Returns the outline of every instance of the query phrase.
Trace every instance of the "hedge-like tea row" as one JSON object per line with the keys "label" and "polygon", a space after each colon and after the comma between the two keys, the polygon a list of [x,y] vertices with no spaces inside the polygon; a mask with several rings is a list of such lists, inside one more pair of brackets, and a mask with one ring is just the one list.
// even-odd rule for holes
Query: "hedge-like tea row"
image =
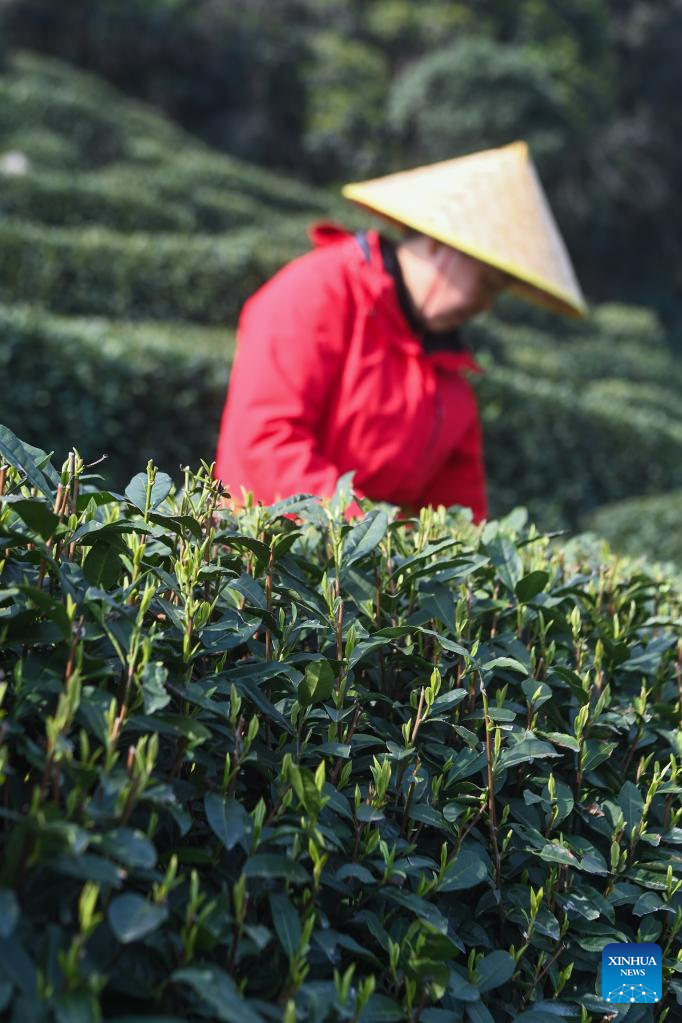
{"label": "hedge-like tea row", "polygon": [[[115,203],[122,188],[131,189],[131,207],[135,208],[135,190],[155,193],[161,202],[170,198],[193,213],[193,222],[215,231],[210,220],[211,211],[224,226],[235,222],[237,199],[245,198],[245,209],[257,218],[260,204],[264,215],[270,208],[290,213],[311,212],[318,215],[347,208],[347,203],[336,194],[322,191],[214,151],[145,105],[131,100],[97,78],[56,60],[25,53],[12,56],[8,70],[0,75],[0,150],[20,150],[28,156],[36,173],[75,169],[89,173],[93,190],[103,189],[103,223],[108,223],[108,187]],[[80,183],[70,189],[64,180],[32,177],[30,173],[23,186],[9,180],[7,187],[13,192],[16,211],[33,187],[36,192],[36,205],[40,209],[42,194],[51,187],[59,201],[65,204],[65,223],[78,222]],[[55,223],[59,211],[53,211],[48,222]],[[81,200],[87,208],[88,194]],[[204,212],[196,222],[194,214]]]}
{"label": "hedge-like tea row", "polygon": [[533,304],[521,302],[510,292],[501,294],[495,304],[496,317],[500,317],[509,325],[526,330],[530,325],[548,336],[590,339],[594,335],[595,326],[599,333],[621,343],[647,341],[647,346],[660,347],[666,343],[666,331],[656,311],[647,307],[612,303],[607,303],[591,308],[588,317],[579,319],[559,317]]}
{"label": "hedge-like tea row", "polygon": [[601,507],[586,521],[586,526],[608,540],[616,551],[633,556],[646,552],[649,558],[676,563],[682,571],[682,489],[672,492],[643,498],[639,497]]}
{"label": "hedge-like tea row", "polygon": [[[119,487],[142,458],[152,457],[176,472],[179,465],[213,458],[233,346],[230,332],[164,324],[138,325],[62,318],[31,309],[0,307],[0,387],[8,425],[35,443],[46,436],[57,450],[80,444],[88,461],[106,452],[111,456],[103,471]],[[547,528],[581,524],[598,505],[643,493],[658,493],[682,484],[682,424],[636,405],[611,402],[501,366],[492,366],[479,384],[492,512],[498,515],[519,504],[527,506]]]}
{"label": "hedge-like tea row", "polygon": [[153,458],[163,463],[177,476],[180,465],[214,457],[216,438],[234,344],[231,332],[179,324],[141,324],[117,323],[102,319],[72,319],[47,314],[34,308],[0,308],[0,400],[8,425],[31,440],[46,439],[57,451],[76,445],[87,462],[108,454],[107,460],[99,469],[113,485],[122,486],[136,462]]}
{"label": "hedge-like tea row", "polygon": [[219,509],[217,490],[207,474],[186,472],[183,493],[172,496],[170,479],[152,468],[132,479],[123,499],[92,488],[75,458],[59,474],[5,429],[0,429],[4,460],[0,570],[3,826],[0,830],[0,1010],[9,1021],[162,1021],[424,1023],[587,1023],[611,1017],[600,987],[601,950],[609,942],[657,941],[663,951],[663,1001],[627,1007],[627,1023],[671,1023],[682,1000],[682,897],[678,663],[680,595],[662,576],[623,566],[575,543],[557,549],[520,519],[474,529],[463,519],[426,512],[405,522],[368,503],[364,520],[351,526],[344,518],[345,483],[327,509],[306,498],[236,514]]}
{"label": "hedge-like tea row", "polygon": [[675,394],[682,388],[682,371],[674,354],[675,340],[667,337],[660,322],[649,309],[607,303],[594,309],[585,321],[562,321],[557,316],[553,324],[527,304],[523,310],[514,305],[515,314],[527,318],[523,323],[508,322],[507,316],[511,307],[509,301],[500,301],[496,314],[474,321],[465,330],[485,359],[490,355],[489,363],[503,364],[551,381],[578,386],[583,389],[597,383],[619,380],[666,386]]}
{"label": "hedge-like tea row", "polygon": [[156,231],[200,232],[219,233],[237,227],[252,226],[265,227],[279,211],[238,192],[223,192],[217,187],[191,187],[182,179],[175,181],[166,175],[155,178],[143,172],[132,173],[127,169],[102,175],[49,172],[6,177],[0,192],[0,211],[7,216],[46,225],[67,226],[98,225],[125,232]]}
{"label": "hedge-like tea row", "polygon": [[153,153],[157,160],[178,145],[183,138],[183,133],[143,104],[128,100],[121,101],[120,94],[96,76],[73,68],[62,62],[28,53],[12,54],[7,68],[0,77],[0,135],[9,137],[27,127],[48,129],[69,142],[81,168],[101,165],[120,160],[148,159]]}
{"label": "hedge-like tea row", "polygon": [[527,507],[548,526],[563,521],[575,528],[600,504],[638,494],[655,493],[682,485],[682,423],[646,409],[612,402],[512,370],[500,366],[487,372],[479,388],[486,440],[486,459],[490,480],[493,508],[509,509],[511,499]]}
{"label": "hedge-like tea row", "polygon": [[138,233],[127,235],[101,228],[74,229],[41,227],[22,222],[0,221],[0,301],[34,303],[58,312],[135,319],[181,319],[210,324],[234,323],[244,300],[292,256],[309,248],[306,232],[309,217],[299,219],[291,218],[264,229],[247,228],[222,236]]}
{"label": "hedge-like tea row", "polygon": [[94,224],[127,232],[141,231],[218,233],[245,226],[268,228],[285,214],[305,212],[313,219],[324,215],[326,207],[335,207],[332,198],[326,203],[311,198],[305,206],[284,194],[270,192],[267,187],[248,186],[230,175],[224,183],[207,174],[207,181],[202,184],[200,172],[195,179],[189,168],[173,165],[155,173],[125,165],[95,173],[42,172],[31,169],[26,175],[5,176],[0,193],[0,212],[9,217],[52,226],[78,226]]}
{"label": "hedge-like tea row", "polygon": [[31,172],[27,175],[7,176],[2,182],[0,193],[0,212],[6,216],[46,225],[73,226],[96,224],[124,231],[191,231],[197,226],[189,212],[181,206],[160,202],[157,196],[141,178],[131,190],[129,182],[116,183],[99,181],[91,175],[56,172]]}

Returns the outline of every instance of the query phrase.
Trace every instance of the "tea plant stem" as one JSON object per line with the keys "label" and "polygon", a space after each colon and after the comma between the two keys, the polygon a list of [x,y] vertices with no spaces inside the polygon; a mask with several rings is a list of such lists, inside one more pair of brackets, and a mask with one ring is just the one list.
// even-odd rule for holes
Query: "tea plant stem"
{"label": "tea plant stem", "polygon": [[468,689],[469,696],[468,701],[468,705],[467,709],[468,713],[472,713],[475,708],[476,696],[475,677],[472,675],[469,685],[469,691]]}
{"label": "tea plant stem", "polygon": [[536,965],[533,980],[531,987],[527,989],[522,998],[521,1007],[523,1008],[531,994],[546,975],[550,968],[560,955],[566,948],[565,942],[561,942],[556,950],[539,973]]}
{"label": "tea plant stem", "polygon": [[381,629],[381,589],[379,569],[378,566],[375,570],[375,579],[376,583],[375,594],[375,624],[377,629]]}
{"label": "tea plant stem", "polygon": [[[356,704],[352,721],[343,739],[344,744],[349,744],[351,741],[359,720],[361,712],[360,703]],[[335,765],[330,778],[333,785],[336,785],[343,765],[343,757],[337,757]]]}
{"label": "tea plant stem", "polygon": [[[265,583],[266,610],[270,613],[272,608],[272,586],[274,563],[274,551],[271,545],[269,557],[267,573]],[[272,636],[270,628],[266,627],[265,634],[265,660],[269,662],[272,658]]]}
{"label": "tea plant stem", "polygon": [[[234,749],[230,757],[232,767],[230,780],[226,794],[230,798],[234,793],[236,786],[240,763],[241,743],[245,722],[244,716],[240,714],[235,730]],[[300,732],[297,738],[297,743],[300,743]]]}
{"label": "tea plant stem", "polygon": [[416,786],[416,781],[414,780],[419,771],[421,764],[419,757],[417,757],[413,771],[413,779],[409,787],[406,800],[402,818],[401,831],[404,836],[407,832],[409,811],[411,807],[411,804]]}
{"label": "tea plant stem", "polygon": [[44,802],[51,779],[54,756],[54,750],[50,750],[47,756],[43,771],[40,788],[40,804]]}
{"label": "tea plant stem", "polygon": [[642,735],[643,729],[643,721],[640,720],[635,737],[628,750],[620,773],[622,778],[626,779],[630,765]]}
{"label": "tea plant stem", "polygon": [[181,768],[185,752],[187,748],[187,738],[182,738],[179,742],[176,757],[168,777],[168,782],[171,782],[177,778]]}
{"label": "tea plant stem", "polygon": [[[79,488],[79,477],[77,476],[75,454],[74,457],[73,468],[73,479],[71,499],[70,510],[71,515],[77,515]],[[73,560],[75,556],[76,544],[72,542],[69,546],[69,558]],[[79,465],[83,465],[82,464],[79,459]]]}
{"label": "tea plant stem", "polygon": [[451,859],[453,859],[458,854],[464,840],[470,832],[476,825],[483,815],[486,804],[484,801],[474,816],[469,822],[464,831],[458,836],[458,840],[456,850]]}
{"label": "tea plant stem", "polygon": [[671,793],[667,798],[664,805],[663,828],[665,830],[669,829],[670,821],[670,816],[674,799],[674,797]]}
{"label": "tea plant stem", "polygon": [[411,744],[414,744],[421,724],[423,719],[422,714],[424,704],[425,694],[424,685],[421,688],[417,713],[410,740]]}
{"label": "tea plant stem", "polygon": [[126,799],[126,803],[121,818],[121,826],[126,827],[134,807],[138,790],[137,784],[133,783]]}
{"label": "tea plant stem", "polygon": [[[340,600],[338,607],[336,623],[336,636],[337,660],[342,661],[343,657],[343,602]],[[341,675],[339,681],[339,686],[341,681]]]}
{"label": "tea plant stem", "polygon": [[82,615],[72,629],[72,634],[68,657],[64,675],[65,681],[67,683],[73,672],[73,665],[75,653],[81,636],[84,623],[84,619]]}
{"label": "tea plant stem", "polygon": [[[495,861],[496,886],[497,892],[501,897],[501,860],[497,838],[497,827],[494,788],[494,773],[493,754],[491,742],[491,734],[494,727],[489,715],[487,692],[481,675],[480,686],[483,703],[488,784],[488,805],[489,813],[488,817],[491,842],[493,848]],[[502,931],[503,919],[501,902],[499,907],[500,917],[500,931]]]}

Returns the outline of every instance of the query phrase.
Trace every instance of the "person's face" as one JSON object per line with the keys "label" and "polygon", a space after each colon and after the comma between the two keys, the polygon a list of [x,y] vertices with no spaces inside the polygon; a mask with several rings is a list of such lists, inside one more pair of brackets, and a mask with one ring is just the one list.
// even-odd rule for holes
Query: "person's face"
{"label": "person's face", "polygon": [[433,331],[453,329],[475,316],[489,309],[497,296],[511,281],[511,277],[502,271],[462,252],[429,238],[425,253],[429,264],[430,282],[424,288],[418,310],[423,322]]}

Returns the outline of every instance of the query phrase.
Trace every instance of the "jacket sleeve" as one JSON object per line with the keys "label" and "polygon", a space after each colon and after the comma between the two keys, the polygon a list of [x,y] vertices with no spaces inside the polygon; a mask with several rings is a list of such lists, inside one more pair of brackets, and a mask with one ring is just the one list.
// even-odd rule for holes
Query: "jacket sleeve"
{"label": "jacket sleeve", "polygon": [[[302,261],[289,267],[246,304],[239,322],[236,353],[230,380],[229,409],[230,443],[237,443],[245,480],[229,480],[232,486],[244,485],[267,503],[302,491],[325,497],[332,496],[341,472],[323,450],[326,419],[334,399],[335,382],[339,379],[352,329],[353,311],[352,297],[340,272],[325,280],[325,273],[312,274],[310,264]],[[345,516],[362,514],[355,501]]]}

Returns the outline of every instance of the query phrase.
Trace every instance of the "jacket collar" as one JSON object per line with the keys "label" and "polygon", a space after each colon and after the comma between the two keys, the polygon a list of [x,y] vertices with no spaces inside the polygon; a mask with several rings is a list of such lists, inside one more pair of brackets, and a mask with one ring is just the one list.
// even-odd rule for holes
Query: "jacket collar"
{"label": "jacket collar", "polygon": [[[384,279],[378,291],[394,306],[396,315],[402,318],[415,343],[431,357],[432,362],[451,370],[467,369],[476,373],[483,373],[482,367],[475,361],[470,350],[463,341],[458,330],[442,332],[431,332],[426,329],[413,310],[393,243],[375,230],[368,230],[355,237],[358,257],[365,263],[369,263]],[[308,231],[309,236],[316,248],[352,239],[352,233],[334,222],[325,221],[315,223]]]}

